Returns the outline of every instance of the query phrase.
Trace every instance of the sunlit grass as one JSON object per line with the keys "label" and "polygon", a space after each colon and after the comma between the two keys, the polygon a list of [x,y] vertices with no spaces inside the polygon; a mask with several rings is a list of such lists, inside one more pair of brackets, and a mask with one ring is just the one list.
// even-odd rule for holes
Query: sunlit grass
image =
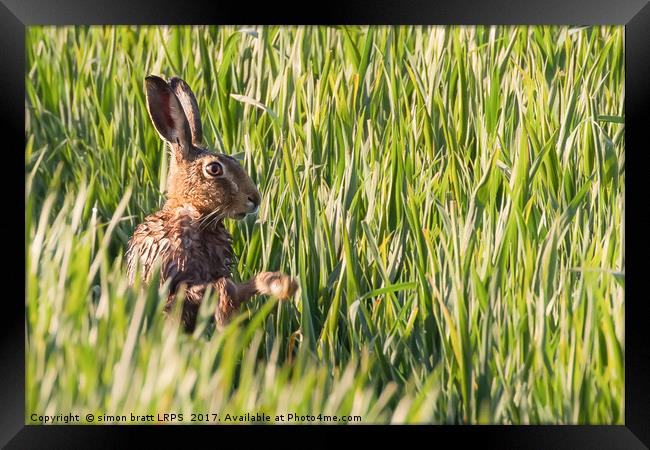
{"label": "sunlit grass", "polygon": [[[31,413],[138,414],[191,413],[360,414],[364,423],[624,423],[624,36],[622,27],[322,27],[314,28],[252,27],[30,27],[27,32],[26,117],[26,282],[27,422]],[[197,332],[186,336],[164,317],[158,289],[128,288],[123,254],[134,225],[162,205],[168,158],[145,110],[142,78],[151,74],[183,77],[197,93],[208,146],[239,155],[264,196],[258,217],[227,224],[234,237],[238,278],[245,279],[262,270],[282,270],[298,278],[302,290],[292,304],[257,297],[245,307],[238,321],[217,335],[207,322],[215,299],[206,299]]]}

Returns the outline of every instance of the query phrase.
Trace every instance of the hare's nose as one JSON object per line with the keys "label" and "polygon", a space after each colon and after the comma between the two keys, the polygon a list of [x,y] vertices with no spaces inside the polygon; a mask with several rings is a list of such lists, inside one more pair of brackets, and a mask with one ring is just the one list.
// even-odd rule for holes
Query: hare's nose
{"label": "hare's nose", "polygon": [[254,210],[258,208],[261,200],[259,195],[250,195],[252,196],[248,196],[248,200],[252,205],[251,209]]}

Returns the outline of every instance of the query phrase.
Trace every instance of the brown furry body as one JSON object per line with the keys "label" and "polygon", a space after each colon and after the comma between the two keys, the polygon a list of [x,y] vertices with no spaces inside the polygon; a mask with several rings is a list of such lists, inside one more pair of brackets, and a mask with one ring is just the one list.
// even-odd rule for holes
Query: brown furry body
{"label": "brown furry body", "polygon": [[[165,310],[171,309],[178,288],[183,283],[192,289],[186,290],[186,299],[183,309],[183,322],[189,330],[194,328],[196,315],[206,287],[222,278],[231,278],[232,245],[230,235],[221,221],[205,228],[200,225],[201,215],[192,205],[185,205],[177,208],[164,208],[160,211],[147,217],[144,222],[137,227],[130,242],[127,257],[129,276],[132,283],[139,263],[141,267],[143,281],[148,282],[156,263],[161,263],[161,283],[170,280],[170,291]],[[237,306],[225,301],[216,318],[220,325],[225,324]],[[227,293],[221,292],[213,286],[218,295],[223,296]],[[217,287],[223,288],[224,282]]]}

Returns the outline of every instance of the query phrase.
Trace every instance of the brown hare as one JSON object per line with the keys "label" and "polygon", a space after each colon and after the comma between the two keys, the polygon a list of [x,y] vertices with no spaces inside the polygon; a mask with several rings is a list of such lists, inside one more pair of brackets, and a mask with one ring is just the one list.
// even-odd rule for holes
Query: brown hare
{"label": "brown hare", "polygon": [[230,235],[222,222],[227,218],[241,219],[250,213],[256,212],[261,200],[260,192],[235,158],[210,151],[202,146],[202,129],[197,100],[186,82],[176,76],[168,82],[157,76],[147,76],[145,80],[147,108],[155,129],[171,150],[166,202],[161,210],[147,217],[136,229],[128,244],[126,256],[130,282],[134,281],[136,271],[141,270],[143,282],[149,282],[155,265],[160,265],[161,284],[170,281],[169,293],[164,310],[169,312],[179,290],[184,289],[184,302],[182,308],[182,323],[188,332],[195,328],[197,313],[207,287],[211,286],[220,299],[214,315],[218,329],[227,324],[243,302],[257,294],[273,295],[283,300],[292,296],[297,288],[296,281],[281,272],[262,272],[247,282],[237,283],[231,279],[232,248]]}

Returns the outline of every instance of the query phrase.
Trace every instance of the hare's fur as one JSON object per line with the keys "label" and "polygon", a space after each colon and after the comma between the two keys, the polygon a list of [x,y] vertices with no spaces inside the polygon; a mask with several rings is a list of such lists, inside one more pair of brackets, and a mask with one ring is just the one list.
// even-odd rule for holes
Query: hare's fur
{"label": "hare's fur", "polygon": [[247,282],[239,284],[231,281],[232,239],[222,222],[226,218],[242,218],[248,213],[256,211],[261,199],[257,188],[236,160],[227,155],[214,153],[201,146],[202,130],[196,98],[185,82],[178,78],[172,78],[169,83],[158,77],[150,76],[145,79],[148,112],[155,127],[172,152],[167,189],[167,201],[161,210],[147,217],[135,230],[129,242],[126,256],[130,282],[134,281],[136,273],[140,269],[143,282],[149,282],[154,268],[160,264],[160,283],[170,282],[169,295],[165,308],[169,312],[181,288],[185,297],[181,320],[188,331],[194,330],[197,312],[208,286],[219,296],[219,303],[214,315],[218,327],[226,325],[242,303],[255,294],[273,295],[283,299],[292,296],[298,287],[294,280],[280,272],[262,272]]}

